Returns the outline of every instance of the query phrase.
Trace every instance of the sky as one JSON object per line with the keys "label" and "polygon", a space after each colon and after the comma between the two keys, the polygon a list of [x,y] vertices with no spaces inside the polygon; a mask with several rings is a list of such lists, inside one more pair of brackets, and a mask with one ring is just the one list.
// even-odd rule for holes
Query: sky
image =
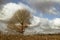
{"label": "sky", "polygon": [[[40,0],[40,1],[39,0],[36,1],[36,0],[33,0],[33,1],[32,0],[9,0],[8,1],[6,0],[6,2],[4,1],[6,3],[8,2],[9,3],[9,2],[13,2],[13,3],[20,3],[20,2],[29,6],[30,7],[33,8],[34,10],[36,10],[36,13],[34,15],[38,16],[38,17],[48,18],[50,20],[55,18],[60,18],[60,3],[59,3],[59,0],[56,1],[56,0],[50,1],[48,0],[48,1],[44,1],[44,0],[43,1]],[[38,2],[39,1],[39,2]],[[46,6],[45,6],[46,5]]]}
{"label": "sky", "polygon": [[[37,9],[37,12],[36,15],[41,17],[41,15],[38,15],[42,13],[44,18],[48,18],[48,19],[60,18],[60,3],[59,2],[57,2],[56,1],[54,2],[53,0],[52,5],[51,2],[45,2],[46,3],[45,5],[47,4],[47,6],[46,6],[47,8],[46,9],[48,9],[47,11],[44,10],[45,8],[44,7],[45,7],[44,4],[43,4],[44,2],[40,4],[40,3],[36,3],[35,1],[34,4],[30,2],[30,3],[27,3],[31,5],[31,8],[33,6],[34,10],[36,8]],[[39,5],[43,6],[41,8],[39,8],[40,6],[38,6]],[[38,8],[36,7],[34,8],[34,6],[38,6]],[[51,10],[51,12],[48,11],[48,10]],[[50,3],[50,5],[48,4],[47,3]],[[37,5],[35,5],[35,4],[37,4]],[[50,7],[52,7],[51,9]],[[49,7],[49,6],[51,6]],[[56,8],[54,9],[54,8]],[[43,9],[41,10],[41,9]],[[41,11],[43,11],[41,12]],[[55,15],[55,14],[57,14]],[[31,1],[31,0],[30,0]],[[29,1],[28,2],[29,2]],[[32,4],[33,4],[33,5]],[[34,5],[34,6],[33,5]],[[43,7],[44,6],[44,7]],[[43,8],[44,8],[44,9]],[[50,8],[50,9],[49,8]]]}
{"label": "sky", "polygon": [[[14,0],[12,2],[18,3],[18,2],[22,2],[24,4],[28,5],[30,7],[37,11],[36,12],[34,15],[38,16],[39,17],[47,18],[51,20],[51,19],[54,19],[54,18],[60,18],[60,3],[58,2],[59,0],[56,1],[56,0],[53,0],[52,2],[49,2],[49,1],[46,2],[43,0],[42,3],[39,0],[36,1],[36,0],[35,1],[34,0],[32,1],[32,0]],[[47,6],[44,6],[45,5],[47,4]],[[44,7],[41,7],[41,6],[44,6]],[[46,8],[46,11],[44,9]],[[40,9],[39,7],[41,7]],[[41,6],[38,5],[41,5]],[[51,4],[51,3],[53,3]],[[51,6],[49,7],[49,6]],[[39,2],[38,2],[39,1]],[[38,3],[37,2],[38,2]],[[41,3],[41,4],[40,3]],[[37,4],[37,5],[36,5]],[[36,6],[36,7],[35,7]],[[45,8],[44,8],[45,7]],[[47,7],[47,8],[46,7]],[[43,9],[44,8],[44,9]]]}
{"label": "sky", "polygon": [[[29,27],[27,28],[26,33],[27,33],[27,30],[28,30],[28,32],[30,32],[30,30],[32,30],[33,33],[36,31],[38,33],[38,32],[47,32],[45,31],[46,28],[47,30],[49,29],[50,30],[53,32],[54,31],[54,29],[60,29],[60,8],[59,8],[60,7],[60,0],[52,0],[50,1],[50,0],[45,1],[45,0],[6,0],[2,2],[6,2],[3,5],[5,5],[2,7],[3,9],[2,9],[2,13],[4,13],[5,14],[5,16],[3,16],[3,19],[6,18],[6,20],[5,21],[7,21],[8,17],[11,17],[11,15],[13,15],[16,10],[18,10],[19,8],[27,8],[27,10],[32,11],[35,13],[33,14],[34,16],[33,16],[33,21],[31,21],[32,23],[31,25],[35,25],[33,27],[31,27],[31,29],[29,29]],[[0,29],[1,29],[1,26],[0,26]],[[58,32],[55,30],[55,32]],[[43,31],[41,31],[42,29]],[[60,30],[58,30],[60,32]],[[8,14],[8,13],[10,13]],[[35,27],[35,26],[37,26]],[[38,30],[40,30],[38,31]],[[19,4],[20,3],[20,4]],[[29,9],[28,8],[29,8]],[[21,10],[21,9],[20,9]],[[1,15],[0,16],[1,16]],[[1,20],[1,19],[0,19]],[[4,28],[4,27],[3,28]],[[51,29],[50,28],[51,28]],[[52,29],[52,30],[51,30]],[[34,32],[33,31],[34,31]]]}

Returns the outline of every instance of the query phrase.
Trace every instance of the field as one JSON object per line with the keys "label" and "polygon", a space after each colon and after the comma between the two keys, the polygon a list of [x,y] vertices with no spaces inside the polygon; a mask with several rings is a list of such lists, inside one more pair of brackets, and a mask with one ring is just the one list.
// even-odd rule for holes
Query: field
{"label": "field", "polygon": [[29,35],[31,36],[27,35],[29,36],[19,35],[4,35],[0,33],[0,40],[60,40],[60,34],[56,34],[50,35],[51,34],[47,35]]}

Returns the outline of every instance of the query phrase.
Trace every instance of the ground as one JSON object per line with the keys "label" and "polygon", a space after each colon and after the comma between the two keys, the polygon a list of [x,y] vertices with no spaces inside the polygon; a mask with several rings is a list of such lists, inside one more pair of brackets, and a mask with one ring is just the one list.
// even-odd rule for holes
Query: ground
{"label": "ground", "polygon": [[45,35],[29,35],[31,36],[27,35],[29,36],[19,35],[4,35],[0,33],[0,40],[60,40],[60,34],[56,34],[50,35],[51,34]]}

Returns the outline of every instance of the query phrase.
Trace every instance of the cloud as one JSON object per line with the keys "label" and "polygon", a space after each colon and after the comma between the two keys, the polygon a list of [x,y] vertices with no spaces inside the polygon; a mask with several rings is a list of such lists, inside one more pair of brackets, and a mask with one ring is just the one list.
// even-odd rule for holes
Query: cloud
{"label": "cloud", "polygon": [[[33,13],[32,10],[33,9],[29,9],[31,8],[26,5],[21,3],[15,4],[17,3],[6,3],[8,4],[3,4],[2,11],[1,9],[0,16],[1,14],[0,19],[0,31],[4,32],[2,33],[6,32],[7,34],[7,32],[11,33],[13,31],[8,28],[7,27],[7,21],[11,20],[10,19],[11,17],[12,19],[12,17],[17,10],[20,10],[25,9],[32,13]],[[10,30],[10,31],[9,32],[9,30]]]}
{"label": "cloud", "polygon": [[60,2],[60,0],[24,0],[30,3],[34,3],[45,2],[50,2],[48,1],[53,2]]}
{"label": "cloud", "polygon": [[[3,14],[3,16],[1,15],[3,17],[0,17],[0,19],[6,20],[6,19],[10,18],[11,15],[12,17],[12,12],[13,14],[16,10],[21,9],[23,8],[18,5],[14,3],[6,3],[8,4],[4,5],[2,10],[0,14],[4,13]],[[13,5],[13,6],[12,7],[12,5]],[[7,10],[8,10],[8,11],[7,12]],[[8,13],[9,13],[9,14],[8,15]]]}
{"label": "cloud", "polygon": [[1,9],[0,16],[0,31],[2,31],[4,33],[10,32],[8,33],[12,32],[8,30],[10,29],[7,28],[6,20],[7,21],[11,18],[15,11],[17,11],[19,9],[23,9],[22,6],[18,5],[14,3],[6,3],[8,4],[3,4],[2,11]]}
{"label": "cloud", "polygon": [[56,18],[52,20],[52,25],[54,29],[56,26],[56,29],[60,29],[60,18]]}
{"label": "cloud", "polygon": [[[37,34],[44,34],[49,32],[47,31],[46,30],[50,29],[49,25],[50,26],[49,20],[44,18],[40,18],[35,16],[33,16],[33,18],[31,22],[32,22],[31,26],[30,24],[29,27],[25,29],[24,35],[28,35]],[[44,33],[44,31],[45,31],[45,32]]]}
{"label": "cloud", "polygon": [[32,21],[33,21],[31,25],[27,28],[25,30],[24,35],[28,35],[39,34],[56,34],[60,33],[60,30],[59,32],[60,28],[60,24],[59,21],[60,23],[60,18],[56,18],[52,20],[44,19],[46,18],[41,18],[34,16]]}
{"label": "cloud", "polygon": [[55,6],[55,5],[60,4],[60,2],[59,4],[60,0],[26,0],[28,4],[30,4],[34,9],[38,9],[38,10],[42,11],[42,13],[54,14],[54,15],[58,14],[58,12]]}
{"label": "cloud", "polygon": [[[60,26],[59,27],[60,23],[59,22],[60,22],[60,18],[56,18],[52,20],[49,20],[44,18],[39,18],[39,17],[33,16],[31,21],[31,25],[29,25],[29,27],[25,29],[24,35],[30,35],[30,34],[53,34],[54,33],[55,34],[55,33],[60,33]],[[16,12],[19,8],[20,10],[25,8],[30,11],[30,10],[32,11],[27,5],[21,4],[20,3],[19,4],[16,4],[16,3],[8,3],[3,6],[2,13],[4,13],[4,15],[1,14],[1,13],[0,13],[2,16],[0,17],[0,19],[2,19],[2,20],[7,21],[9,18],[12,17],[13,13]],[[53,12],[55,14],[54,12],[56,12],[56,8],[53,7],[47,7],[48,5],[47,6],[43,6],[46,5],[48,3],[44,4],[44,3],[41,3],[42,6],[40,7],[42,11],[47,12],[48,11],[49,12],[51,13]],[[0,26],[0,30],[3,30],[3,32],[7,32],[7,30],[5,31],[5,29],[8,29],[5,26],[7,26],[7,25],[5,25],[5,23],[4,22],[2,23],[0,22],[0,25],[2,25]],[[42,4],[44,4],[44,5],[42,5]],[[45,11],[46,9],[47,11]],[[43,9],[45,9],[43,10]],[[58,29],[56,30],[56,29]],[[42,7],[42,8],[41,7]]]}
{"label": "cloud", "polygon": [[59,26],[60,24],[60,18],[55,18],[53,21],[54,24]]}
{"label": "cloud", "polygon": [[[0,14],[1,15],[0,20],[5,20],[6,22],[6,20],[11,18],[16,11],[20,9],[21,10],[22,9],[26,9],[32,13],[34,13],[34,12],[31,8],[24,4],[20,3],[19,4],[13,3],[8,3],[4,5],[3,4],[2,10]],[[8,15],[8,13],[9,13],[9,14]],[[3,15],[2,16],[2,14],[3,14]]]}

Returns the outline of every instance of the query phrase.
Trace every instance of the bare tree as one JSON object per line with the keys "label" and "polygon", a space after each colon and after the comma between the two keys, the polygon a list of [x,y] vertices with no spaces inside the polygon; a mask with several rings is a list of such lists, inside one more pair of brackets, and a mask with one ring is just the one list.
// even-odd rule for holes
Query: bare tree
{"label": "bare tree", "polygon": [[18,10],[15,14],[19,22],[23,25],[25,23],[31,23],[29,21],[31,17],[30,14],[30,12],[24,9],[22,10]]}
{"label": "bare tree", "polygon": [[[21,9],[23,10],[17,10],[19,11],[15,12],[14,16],[12,17],[8,23],[8,25],[9,27],[18,31],[22,33],[23,33],[24,29],[26,28],[29,23],[30,25],[30,21],[31,15],[29,11],[25,9]],[[15,23],[20,23],[17,27],[15,24]],[[14,25],[15,25],[15,26],[14,27]]]}

